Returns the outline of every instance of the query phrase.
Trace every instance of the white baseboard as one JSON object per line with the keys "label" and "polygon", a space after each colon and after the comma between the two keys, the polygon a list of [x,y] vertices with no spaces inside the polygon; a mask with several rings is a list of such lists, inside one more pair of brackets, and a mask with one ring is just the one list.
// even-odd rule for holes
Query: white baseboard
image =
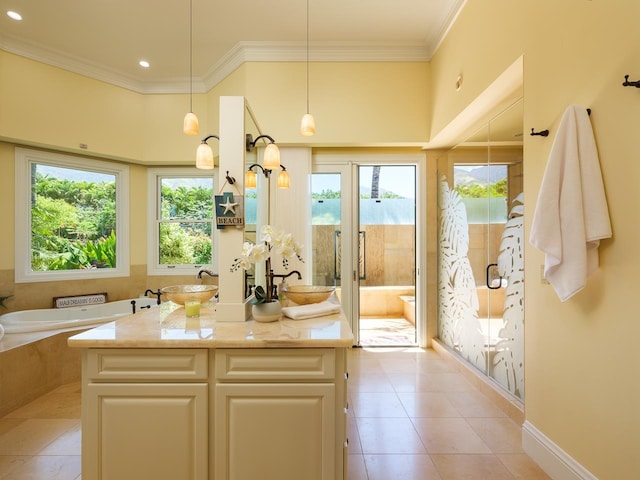
{"label": "white baseboard", "polygon": [[554,480],[599,480],[559,447],[528,421],[525,421],[522,427],[522,446],[527,455],[531,458]]}

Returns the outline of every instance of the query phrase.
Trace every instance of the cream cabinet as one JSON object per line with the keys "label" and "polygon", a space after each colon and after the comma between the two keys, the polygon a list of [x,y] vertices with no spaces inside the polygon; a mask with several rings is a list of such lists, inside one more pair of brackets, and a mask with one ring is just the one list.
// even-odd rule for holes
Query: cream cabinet
{"label": "cream cabinet", "polygon": [[215,479],[220,480],[251,480],[259,478],[263,480],[331,480],[344,478],[343,447],[346,440],[345,429],[346,390],[345,385],[345,356],[343,350],[325,349],[286,349],[238,350],[226,349],[215,352],[215,392],[214,421],[216,426],[214,443],[215,457]]}
{"label": "cream cabinet", "polygon": [[338,480],[346,478],[346,348],[268,348],[200,349],[89,348],[83,350],[82,480],[290,480]]}
{"label": "cream cabinet", "polygon": [[82,459],[84,480],[139,480],[143,479],[166,480],[208,480],[208,415],[207,350],[137,349],[97,349],[83,352]]}

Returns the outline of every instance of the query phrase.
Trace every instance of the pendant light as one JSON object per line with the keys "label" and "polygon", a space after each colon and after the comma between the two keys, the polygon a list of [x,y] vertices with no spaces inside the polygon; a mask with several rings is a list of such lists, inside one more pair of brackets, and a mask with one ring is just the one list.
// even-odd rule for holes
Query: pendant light
{"label": "pendant light", "polygon": [[193,57],[193,23],[192,4],[192,0],[189,1],[189,14],[190,18],[189,27],[190,42],[189,46],[190,90],[190,111],[185,116],[183,124],[183,131],[185,134],[193,136],[199,134],[199,124],[198,119],[193,112],[193,63],[192,59]]}
{"label": "pendant light", "polygon": [[301,126],[301,134],[304,136],[314,136],[316,131],[315,126],[315,121],[310,112],[309,105],[309,0],[306,0],[306,114],[302,117]]}

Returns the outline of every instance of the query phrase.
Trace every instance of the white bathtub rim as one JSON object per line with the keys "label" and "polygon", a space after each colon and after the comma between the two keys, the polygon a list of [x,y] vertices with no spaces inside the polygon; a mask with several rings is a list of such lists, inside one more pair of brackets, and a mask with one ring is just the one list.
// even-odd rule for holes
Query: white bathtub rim
{"label": "white bathtub rim", "polygon": [[[20,333],[54,331],[84,328],[98,325],[112,321],[132,313],[131,301],[136,301],[136,311],[140,311],[140,306],[149,306],[153,307],[157,306],[157,300],[146,297],[142,297],[89,306],[73,307],[61,309],[39,309],[16,311],[0,315],[0,323],[4,328],[5,335]],[[59,315],[72,317],[77,316],[85,316],[93,311],[100,312],[100,307],[110,309],[114,308],[117,304],[124,310],[120,313],[102,314],[94,317],[84,318],[72,318],[53,320],[25,319],[20,317],[40,316],[46,312],[53,312]]]}

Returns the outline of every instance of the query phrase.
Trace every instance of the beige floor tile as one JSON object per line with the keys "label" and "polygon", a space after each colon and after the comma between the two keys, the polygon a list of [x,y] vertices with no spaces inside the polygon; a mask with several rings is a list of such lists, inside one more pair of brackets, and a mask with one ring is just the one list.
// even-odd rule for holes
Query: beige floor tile
{"label": "beige floor tile", "polygon": [[387,417],[406,418],[407,414],[396,393],[357,392],[353,392],[351,397],[353,412],[355,417]]}
{"label": "beige floor tile", "polygon": [[376,374],[361,373],[359,374],[349,374],[348,387],[349,391],[354,392],[394,392],[394,389],[389,378],[386,374]]}
{"label": "beige floor tile", "polygon": [[368,374],[373,374],[377,373],[382,374],[385,372],[379,359],[375,357],[368,357],[360,354],[360,350],[353,349],[349,352],[359,352],[357,353],[348,353],[347,368],[350,374],[356,374],[364,372]]}
{"label": "beige floor tile", "polygon": [[429,454],[491,454],[490,449],[463,418],[413,418],[412,421]]}
{"label": "beige floor tile", "polygon": [[365,463],[367,470],[369,480],[442,480],[436,468],[429,455],[365,455]]}
{"label": "beige floor tile", "polygon": [[34,456],[28,461],[21,465],[14,468],[9,472],[1,477],[2,480],[75,480],[81,473],[81,461],[80,456]]}
{"label": "beige floor tile", "polygon": [[61,436],[77,427],[77,420],[57,419],[29,419],[0,436],[0,455],[38,455],[42,450]]}
{"label": "beige floor tile", "polygon": [[525,480],[549,480],[550,478],[532,459],[525,454],[500,454],[496,455],[516,479]]}
{"label": "beige floor tile", "polygon": [[348,464],[347,468],[349,480],[368,480],[367,472],[363,455],[355,455],[349,454],[347,460]]}
{"label": "beige floor tile", "polygon": [[397,374],[389,373],[388,378],[396,392],[438,392],[463,393],[476,392],[474,388],[462,374],[458,373],[417,373]]}
{"label": "beige floor tile", "polygon": [[41,455],[81,455],[81,424],[80,420],[76,420],[76,427],[66,432],[52,442],[39,453]]}
{"label": "beige floor tile", "polygon": [[24,464],[31,460],[32,457],[28,456],[0,456],[0,480],[6,478],[7,475],[12,474],[13,470],[17,468],[21,468]]}
{"label": "beige floor tile", "polygon": [[514,478],[495,455],[432,455],[431,457],[439,472],[443,480],[509,480]]}
{"label": "beige floor tile", "polygon": [[409,417],[459,417],[461,416],[444,393],[434,392],[418,392],[414,393],[398,393],[398,397]]}
{"label": "beige floor tile", "polygon": [[363,454],[425,454],[427,452],[411,421],[407,418],[356,418]]}
{"label": "beige floor tile", "polygon": [[509,418],[467,418],[467,421],[473,429],[483,440],[489,447],[493,453],[525,453],[521,447],[522,439],[521,429]]}
{"label": "beige floor tile", "polygon": [[465,392],[447,392],[447,396],[458,411],[465,417],[506,417],[506,414],[489,400],[485,395],[476,390]]}

